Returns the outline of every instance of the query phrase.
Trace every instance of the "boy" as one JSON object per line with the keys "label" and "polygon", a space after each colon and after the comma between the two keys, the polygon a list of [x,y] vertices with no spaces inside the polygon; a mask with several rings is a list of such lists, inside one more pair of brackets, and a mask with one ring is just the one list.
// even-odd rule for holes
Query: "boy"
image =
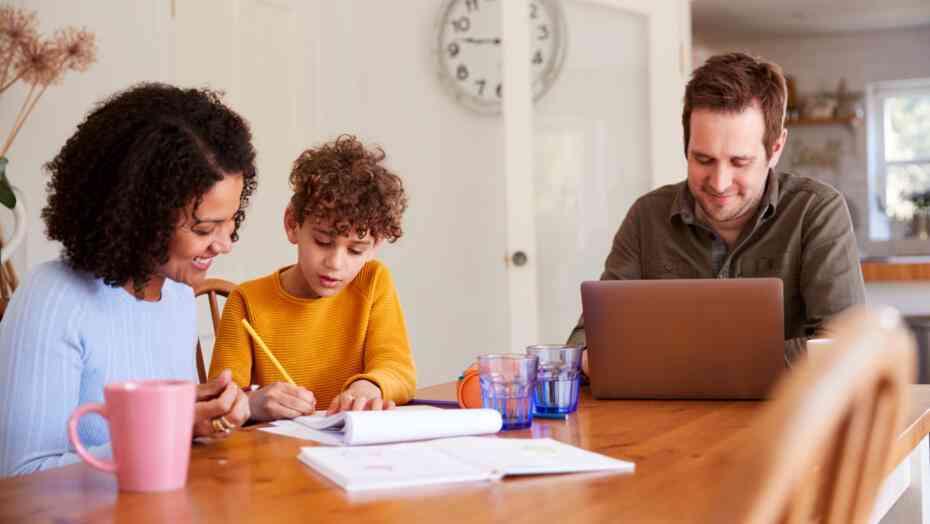
{"label": "boy", "polygon": [[[381,165],[385,155],[381,149],[369,150],[353,136],[342,135],[333,142],[303,152],[295,162],[289,181],[294,192],[283,216],[288,241],[297,246],[297,264],[280,269],[265,277],[241,284],[227,299],[211,363],[211,377],[229,367],[236,382],[243,388],[255,383],[261,387],[248,393],[252,420],[261,421],[311,414],[319,403],[333,413],[344,410],[389,409],[412,398],[415,390],[415,369],[400,304],[388,269],[373,257],[383,241],[393,242],[402,235],[401,218],[407,201],[401,179]],[[287,383],[241,325],[245,317],[297,385]]]}

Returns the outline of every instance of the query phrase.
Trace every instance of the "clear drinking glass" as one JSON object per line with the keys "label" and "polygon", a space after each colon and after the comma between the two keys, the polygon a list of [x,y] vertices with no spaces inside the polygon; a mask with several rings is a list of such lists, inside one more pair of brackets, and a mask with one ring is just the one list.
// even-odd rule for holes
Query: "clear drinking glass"
{"label": "clear drinking glass", "polygon": [[535,386],[538,360],[535,355],[515,354],[486,354],[478,357],[481,392],[484,407],[499,411],[503,417],[503,430],[528,428],[532,425],[533,405],[533,391]]}
{"label": "clear drinking glass", "polygon": [[539,415],[562,414],[572,413],[577,409],[579,394],[581,363],[583,347],[558,344],[549,345],[534,345],[526,348],[527,354],[536,357],[538,362],[536,386],[534,390],[534,412]]}

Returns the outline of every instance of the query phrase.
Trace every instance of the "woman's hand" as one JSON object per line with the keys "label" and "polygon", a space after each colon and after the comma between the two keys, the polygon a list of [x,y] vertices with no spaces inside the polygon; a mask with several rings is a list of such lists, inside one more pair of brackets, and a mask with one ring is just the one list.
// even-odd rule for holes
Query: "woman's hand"
{"label": "woman's hand", "polygon": [[206,383],[197,386],[193,432],[193,436],[225,436],[232,428],[240,426],[249,419],[250,411],[248,398],[243,392],[232,380],[232,373],[228,369]]}
{"label": "woman's hand", "polygon": [[290,419],[303,415],[308,415],[314,412],[316,405],[316,400],[314,394],[305,388],[282,382],[277,382],[248,393],[252,419],[258,421],[265,421],[285,418]]}
{"label": "woman's hand", "polygon": [[380,388],[372,382],[365,380],[357,380],[351,384],[347,389],[333,399],[326,414],[331,415],[341,411],[360,410],[382,410],[393,409],[396,405],[394,401],[390,400],[383,400]]}

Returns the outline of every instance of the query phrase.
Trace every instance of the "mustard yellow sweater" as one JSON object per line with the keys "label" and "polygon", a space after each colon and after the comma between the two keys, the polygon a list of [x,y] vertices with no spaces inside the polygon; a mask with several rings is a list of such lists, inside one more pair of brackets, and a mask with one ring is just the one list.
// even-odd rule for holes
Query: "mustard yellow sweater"
{"label": "mustard yellow sweater", "polygon": [[334,296],[311,299],[298,298],[287,293],[281,285],[281,274],[285,268],[265,277],[244,283],[229,296],[225,305],[211,363],[210,377],[216,376],[225,368],[231,369],[236,383],[243,387],[253,384],[263,385],[286,380],[251,339],[240,322],[246,318],[295,382],[313,392],[321,409],[327,408],[331,400],[355,380],[369,380],[380,387],[383,397],[401,404],[412,399],[416,388],[415,369],[403,315],[389,271],[382,263],[373,260],[366,263],[354,280]]}

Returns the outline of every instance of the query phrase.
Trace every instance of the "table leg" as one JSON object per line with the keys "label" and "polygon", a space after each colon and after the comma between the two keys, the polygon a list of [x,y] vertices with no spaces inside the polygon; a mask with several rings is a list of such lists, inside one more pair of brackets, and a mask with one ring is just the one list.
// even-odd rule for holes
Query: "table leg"
{"label": "table leg", "polygon": [[919,489],[920,507],[920,522],[923,524],[930,524],[930,441],[928,436],[924,436],[914,452],[911,453],[912,462],[917,462],[913,464],[914,487]]}
{"label": "table leg", "polygon": [[883,481],[878,493],[868,523],[877,524],[882,521],[886,515],[916,481],[920,478],[914,470],[917,461],[918,449],[915,449],[903,460],[897,466]]}

